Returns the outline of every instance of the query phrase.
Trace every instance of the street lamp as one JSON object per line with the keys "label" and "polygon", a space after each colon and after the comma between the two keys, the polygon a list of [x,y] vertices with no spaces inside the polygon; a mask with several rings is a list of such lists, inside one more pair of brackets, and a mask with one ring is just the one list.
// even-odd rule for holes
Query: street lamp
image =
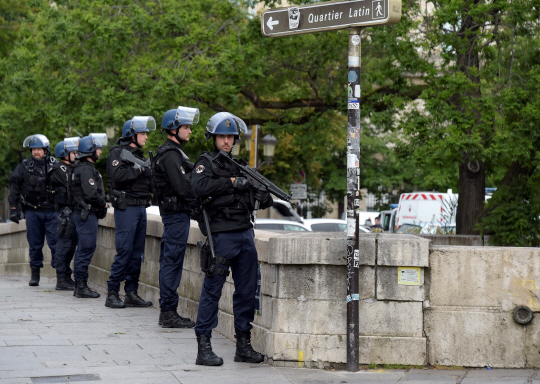
{"label": "street lamp", "polygon": [[247,152],[249,153],[251,149],[251,145],[252,129],[248,129],[248,131],[243,135],[245,142],[245,147]]}
{"label": "street lamp", "polygon": [[[247,133],[243,134],[243,139],[245,142],[245,147],[250,159],[250,166],[256,168],[260,168],[264,165],[270,164],[275,153],[275,148],[277,143],[277,139],[272,135],[268,134],[261,139],[259,139],[260,130],[258,125],[254,125],[252,129],[248,129]],[[266,160],[260,163],[258,156],[258,145],[261,141],[263,145],[263,153],[266,159]],[[255,153],[250,153],[253,151]]]}
{"label": "street lamp", "polygon": [[235,157],[238,157],[240,153],[241,143],[242,140],[241,140],[240,136],[239,136],[232,148],[231,155]]}
{"label": "street lamp", "polygon": [[264,155],[267,160],[273,158],[277,141],[276,137],[272,135],[268,134],[262,138],[263,150]]}

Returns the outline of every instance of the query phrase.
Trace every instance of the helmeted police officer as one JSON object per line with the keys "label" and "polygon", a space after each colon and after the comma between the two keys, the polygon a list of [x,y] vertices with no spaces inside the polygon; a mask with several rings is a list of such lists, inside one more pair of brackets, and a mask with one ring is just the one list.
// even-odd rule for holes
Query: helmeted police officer
{"label": "helmeted police officer", "polygon": [[78,146],[78,156],[79,162],[73,166],[72,174],[71,191],[76,204],[74,210],[74,218],[78,239],[78,246],[74,262],[75,289],[74,296],[81,298],[98,298],[100,294],[88,288],[88,267],[96,248],[98,220],[106,216],[108,206],[104,199],[105,195],[102,177],[94,165],[101,155],[103,146],[107,144],[106,134],[92,133],[90,135],[82,138]]}
{"label": "helmeted police officer", "polygon": [[49,140],[42,134],[27,136],[23,143],[23,147],[31,149],[31,157],[25,159],[16,168],[10,179],[9,203],[10,207],[10,219],[18,224],[21,215],[20,208],[25,213],[27,232],[27,238],[29,245],[30,266],[32,272],[29,286],[39,286],[40,270],[43,266],[43,249],[45,236],[52,255],[51,266],[55,267],[55,250],[57,239],[56,229],[57,223],[57,214],[54,208],[51,194],[48,190],[48,178],[57,160],[49,156],[50,152]]}
{"label": "helmeted police officer", "polygon": [[179,297],[177,292],[181,279],[185,254],[189,232],[191,207],[196,200],[191,185],[191,172],[193,168],[193,164],[183,152],[182,147],[189,140],[192,125],[198,123],[199,113],[198,109],[182,107],[165,112],[162,121],[162,127],[167,133],[168,137],[164,145],[160,147],[152,164],[154,192],[160,211],[164,228],[161,244],[159,281],[160,291],[160,306],[161,310],[158,324],[165,328],[190,328],[196,324],[190,319],[180,316],[177,311],[179,301]]}
{"label": "helmeted police officer", "polygon": [[[142,149],[146,142],[148,132],[155,130],[156,124],[153,117],[135,117],[124,124],[122,131],[122,137],[117,141],[119,145],[111,148],[107,161],[107,175],[114,209],[115,225],[115,244],[117,253],[111,266],[111,274],[107,283],[108,291],[105,306],[113,308],[136,307],[152,307],[152,302],[144,300],[138,295],[139,278],[144,255],[147,224],[146,207],[150,205],[151,175],[150,162],[145,159]],[[121,300],[119,296],[120,283],[125,280],[125,301]]]}
{"label": "helmeted police officer", "polygon": [[206,274],[201,294],[195,328],[198,344],[197,365],[222,365],[224,361],[213,353],[210,341],[213,330],[218,324],[218,304],[230,265],[234,282],[233,309],[237,343],[234,361],[257,363],[264,361],[263,355],[254,351],[251,345],[251,332],[255,311],[255,297],[257,285],[257,252],[255,247],[253,226],[251,220],[251,212],[259,201],[261,210],[271,206],[273,201],[268,191],[264,188],[254,190],[249,180],[243,177],[236,167],[216,157],[220,150],[230,154],[232,147],[239,136],[239,130],[246,132],[245,122],[228,112],[221,112],[212,116],[207,125],[206,130],[207,138],[213,137],[214,151],[204,153],[197,159],[192,177],[192,185],[195,193],[202,202],[210,218],[210,227],[213,237],[215,251],[218,256],[219,265],[215,269],[220,273]]}
{"label": "helmeted police officer", "polygon": [[73,138],[67,138],[56,145],[55,150],[55,156],[59,158],[60,162],[55,163],[49,179],[50,187],[53,193],[55,208],[58,213],[58,223],[57,230],[58,240],[56,244],[55,263],[57,278],[56,290],[63,290],[74,291],[75,284],[71,277],[73,271],[70,266],[78,241],[73,214],[75,203],[71,191],[71,186],[72,166],[75,162],[75,158],[77,154],[79,140],[78,136]]}

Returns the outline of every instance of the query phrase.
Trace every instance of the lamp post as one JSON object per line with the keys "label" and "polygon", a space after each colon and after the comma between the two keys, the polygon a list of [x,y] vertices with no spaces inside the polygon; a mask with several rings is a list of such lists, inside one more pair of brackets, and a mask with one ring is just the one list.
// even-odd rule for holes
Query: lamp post
{"label": "lamp post", "polygon": [[235,144],[232,148],[232,149],[231,153],[233,157],[238,157],[240,153],[241,144],[242,140],[241,140],[240,136],[239,136]]}
{"label": "lamp post", "polygon": [[261,163],[259,167],[260,168],[264,165],[269,165],[271,162],[274,155],[275,149],[277,142],[277,138],[272,135],[268,134],[262,138],[263,149],[263,153],[266,160]]}
{"label": "lamp post", "polygon": [[264,165],[270,164],[275,153],[275,148],[277,143],[277,139],[272,135],[268,134],[259,141],[263,143],[263,153],[266,160],[261,163],[258,154],[258,150],[260,127],[259,125],[254,125],[252,129],[248,129],[248,132],[243,135],[246,150],[249,155],[249,165],[253,168],[260,168]]}

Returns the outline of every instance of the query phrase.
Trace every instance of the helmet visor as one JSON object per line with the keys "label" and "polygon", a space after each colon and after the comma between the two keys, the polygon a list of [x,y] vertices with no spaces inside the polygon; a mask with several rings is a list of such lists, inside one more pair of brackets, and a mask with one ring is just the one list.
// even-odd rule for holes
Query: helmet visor
{"label": "helmet visor", "polygon": [[154,131],[156,128],[156,123],[155,119],[151,116],[135,116],[134,118],[133,116],[131,123],[131,127],[136,133],[139,132],[143,132]]}
{"label": "helmet visor", "polygon": [[206,127],[206,129],[210,134],[214,134],[217,127],[223,120],[228,119],[232,119],[236,122],[238,129],[238,135],[241,133],[247,133],[247,127],[244,121],[238,117],[228,112],[219,112],[211,117]]}
{"label": "helmet visor", "polygon": [[187,114],[187,118],[191,121],[191,125],[197,124],[199,121],[200,113],[198,108],[192,108],[180,106],[177,109],[175,120],[177,121],[181,121],[181,120],[186,118]]}
{"label": "helmet visor", "polygon": [[93,142],[96,146],[98,148],[105,146],[108,144],[108,140],[106,134],[107,133],[90,133],[89,136],[92,137],[93,141]]}
{"label": "helmet visor", "polygon": [[77,151],[80,138],[78,137],[73,137],[69,138],[66,138],[64,141],[64,147],[67,152]]}
{"label": "helmet visor", "polygon": [[[41,146],[42,144],[44,149],[45,148],[49,147],[49,141],[47,137],[41,134],[36,134],[34,135],[29,136],[24,140],[23,145],[24,148],[30,147],[30,146],[34,140],[34,144],[39,144],[40,140],[41,142]],[[37,147],[39,146],[34,146]]]}

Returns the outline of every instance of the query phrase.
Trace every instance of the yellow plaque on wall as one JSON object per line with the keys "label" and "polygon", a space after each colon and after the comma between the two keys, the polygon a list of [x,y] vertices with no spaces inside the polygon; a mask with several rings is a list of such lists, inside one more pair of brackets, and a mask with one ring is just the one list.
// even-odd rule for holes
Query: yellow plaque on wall
{"label": "yellow plaque on wall", "polygon": [[419,286],[421,283],[421,267],[398,267],[398,284],[403,285],[414,285]]}

